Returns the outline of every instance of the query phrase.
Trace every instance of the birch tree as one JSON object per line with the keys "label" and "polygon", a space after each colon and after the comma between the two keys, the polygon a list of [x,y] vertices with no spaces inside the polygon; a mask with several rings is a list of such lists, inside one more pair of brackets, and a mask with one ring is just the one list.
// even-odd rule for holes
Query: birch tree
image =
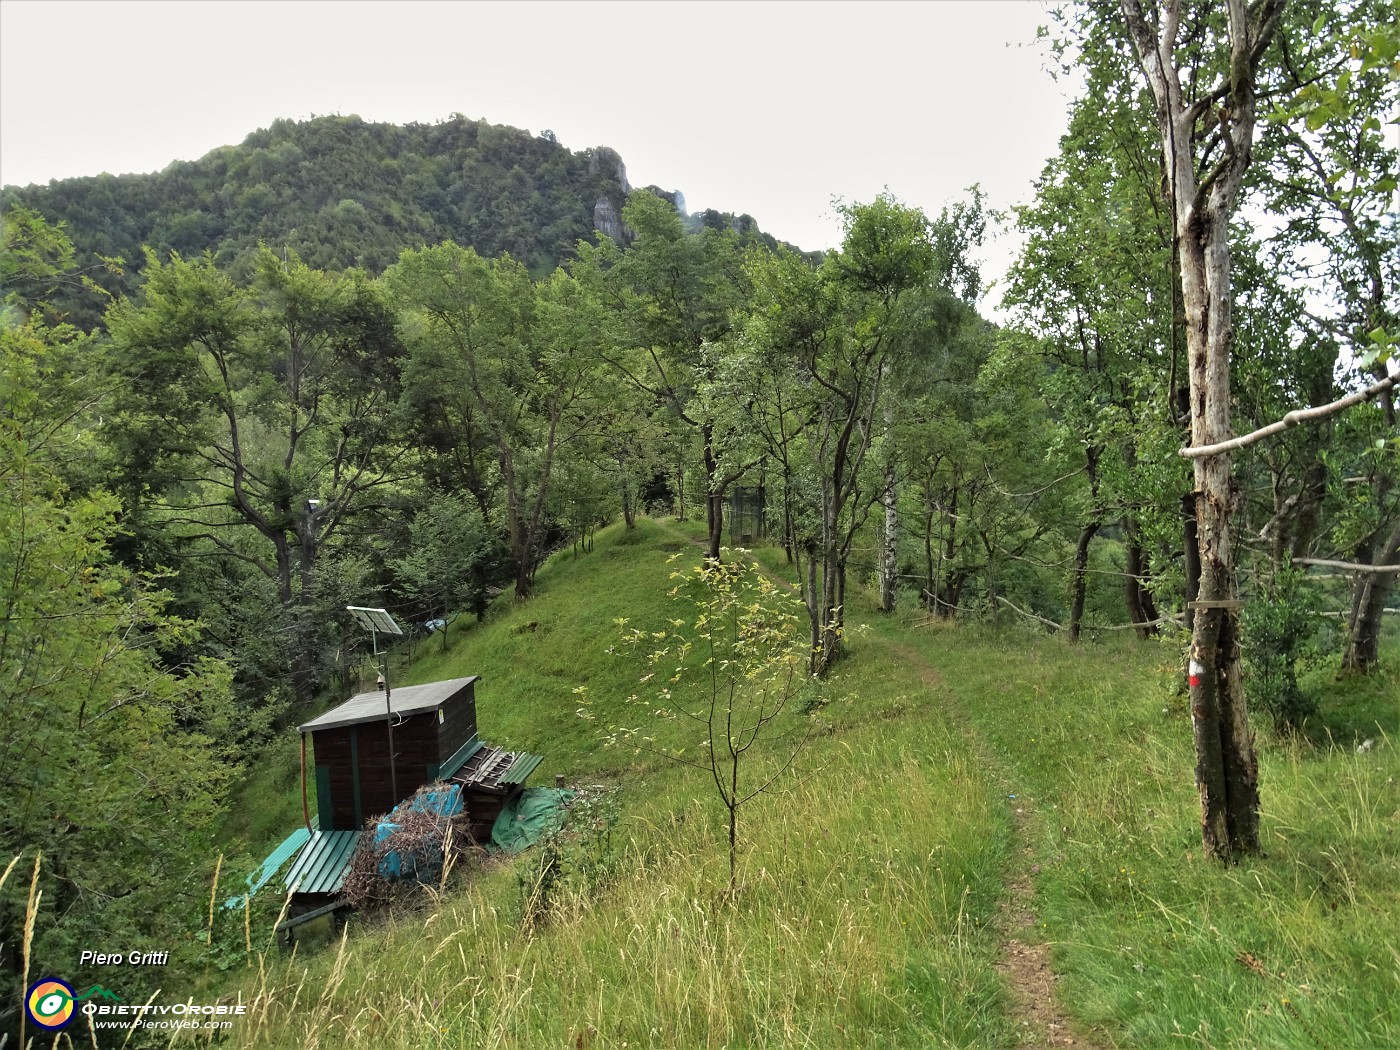
{"label": "birch tree", "polygon": [[[1227,0],[1223,27],[1214,5],[1191,5],[1185,0],[1167,0],[1160,4],[1121,0],[1122,15],[1155,105],[1179,260],[1188,356],[1191,437],[1193,446],[1213,445],[1230,437],[1231,269],[1229,224],[1250,159],[1257,121],[1256,80],[1259,64],[1279,24],[1285,0]],[[1205,852],[1226,862],[1259,850],[1258,772],[1241,676],[1238,593],[1231,530],[1231,467],[1228,452],[1193,459],[1199,573],[1188,668]]]}

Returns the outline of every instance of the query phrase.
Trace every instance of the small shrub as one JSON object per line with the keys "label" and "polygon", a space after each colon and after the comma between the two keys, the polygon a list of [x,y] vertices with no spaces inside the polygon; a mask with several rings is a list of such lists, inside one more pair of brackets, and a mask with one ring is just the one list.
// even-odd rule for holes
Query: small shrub
{"label": "small shrub", "polygon": [[581,789],[565,810],[563,821],[558,828],[542,837],[535,850],[522,859],[515,874],[521,905],[521,924],[529,929],[544,924],[568,898],[584,899],[592,897],[609,881],[616,863],[612,835],[619,815],[616,789],[597,785]]}
{"label": "small shrub", "polygon": [[1284,733],[1296,733],[1317,710],[1317,698],[1299,684],[1299,664],[1319,657],[1322,652],[1317,640],[1321,630],[1317,595],[1307,587],[1302,573],[1293,569],[1285,569],[1276,574],[1243,609],[1242,625],[1246,671],[1245,687],[1250,703],[1268,712],[1277,730]]}
{"label": "small shrub", "polygon": [[[393,813],[394,830],[376,842],[376,829],[386,816],[370,817],[356,850],[342,889],[342,897],[359,911],[401,902],[417,896],[424,887],[443,884],[471,841],[459,815],[444,815],[424,802],[420,804],[403,803]],[[419,788],[413,803],[443,789],[441,785]]]}

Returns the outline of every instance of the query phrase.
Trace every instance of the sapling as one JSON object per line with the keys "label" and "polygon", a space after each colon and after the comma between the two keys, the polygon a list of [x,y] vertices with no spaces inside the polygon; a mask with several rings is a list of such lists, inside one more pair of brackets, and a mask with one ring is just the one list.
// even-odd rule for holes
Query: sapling
{"label": "sapling", "polygon": [[663,744],[636,729],[614,728],[610,743],[632,742],[640,749],[708,772],[728,817],[729,893],[732,898],[737,884],[738,810],[767,790],[788,771],[812,732],[813,718],[786,727],[782,721],[796,697],[813,682],[807,671],[808,655],[802,644],[803,604],[785,586],[770,579],[741,552],[732,552],[728,563],[708,558],[692,570],[674,573],[670,598],[686,607],[686,615],[668,620],[663,629],[628,628],[626,619],[616,621],[624,630],[623,649],[644,655],[646,696],[633,694],[628,702],[645,706],[654,716],[694,721],[702,738],[693,746]]}

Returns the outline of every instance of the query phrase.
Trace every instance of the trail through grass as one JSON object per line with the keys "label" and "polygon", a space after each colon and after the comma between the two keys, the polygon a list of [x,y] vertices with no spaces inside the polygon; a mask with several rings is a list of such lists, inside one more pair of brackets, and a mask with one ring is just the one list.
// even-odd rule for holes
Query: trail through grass
{"label": "trail through grass", "polygon": [[[1266,741],[1261,749],[1266,855],[1228,871],[1201,860],[1188,714],[1173,692],[1176,652],[1167,644],[1072,645],[1023,631],[905,625],[850,604],[847,656],[832,672],[817,719],[818,731],[792,775],[743,814],[741,891],[729,900],[723,814],[702,774],[605,742],[609,728],[643,716],[627,702],[640,668],[614,651],[621,618],[663,620],[670,558],[698,559],[686,529],[644,521],[634,531],[607,530],[588,556],[558,555],[540,574],[536,598],[494,609],[486,624],[454,628],[451,649],[421,656],[405,682],[481,673],[479,720],[485,739],[546,754],[545,774],[618,785],[624,815],[609,876],[559,896],[543,923],[524,923],[517,872],[530,858],[480,867],[421,910],[364,922],[328,950],[261,960],[258,978],[234,990],[255,1008],[234,1037],[246,1045],[354,1047],[893,1047],[1050,1045],[1276,1047],[1400,1046],[1400,957],[1395,946],[1400,884],[1400,763],[1382,721],[1370,752]],[[1040,1013],[1024,997],[1026,977],[1006,967],[1010,946],[1045,966]],[[645,729],[683,743],[686,727],[658,719]],[[762,551],[769,572],[784,573],[780,552]]]}
{"label": "trail through grass", "polygon": [[1033,824],[1042,866],[1034,881],[1038,934],[1051,948],[1063,1000],[1082,1023],[1104,1029],[1122,1046],[1204,1045],[1246,1047],[1380,1047],[1400,1044],[1400,958],[1395,949],[1400,900],[1400,764],[1383,727],[1371,726],[1385,743],[1361,754],[1349,745],[1319,750],[1296,742],[1261,741],[1264,855],[1228,870],[1202,860],[1188,713],[1171,688],[1176,654],[1133,645],[1112,650],[1113,659],[1134,672],[1127,693],[1121,675],[1105,675],[1103,655],[1038,638],[1012,645],[1003,637],[960,631],[956,645],[940,646],[931,638],[920,648],[944,678],[966,684],[959,692],[976,733],[1016,772],[1015,792],[1040,816]]}

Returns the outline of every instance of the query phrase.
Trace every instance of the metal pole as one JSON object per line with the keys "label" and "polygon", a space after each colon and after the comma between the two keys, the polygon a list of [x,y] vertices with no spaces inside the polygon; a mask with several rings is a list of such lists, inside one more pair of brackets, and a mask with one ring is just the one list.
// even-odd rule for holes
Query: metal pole
{"label": "metal pole", "polygon": [[394,806],[401,801],[397,791],[396,776],[396,756],[394,747],[392,713],[390,698],[390,686],[386,652],[381,658],[381,675],[383,676],[386,699],[386,724],[388,736],[389,756],[391,783],[391,791]]}
{"label": "metal pole", "polygon": [[374,655],[379,661],[379,683],[385,691],[386,715],[386,728],[389,751],[391,790],[395,806],[400,801],[397,788],[396,759],[393,737],[393,717],[387,657],[387,648],[382,654],[378,647],[378,634],[381,629],[387,634],[398,635],[404,633],[385,609],[355,606],[347,606],[347,610],[351,612],[360,625],[371,632]]}
{"label": "metal pole", "polygon": [[301,767],[301,790],[304,821],[308,832],[312,831],[309,815],[309,810],[307,794],[306,771],[306,735],[303,731],[300,735],[301,741],[300,751]]}

